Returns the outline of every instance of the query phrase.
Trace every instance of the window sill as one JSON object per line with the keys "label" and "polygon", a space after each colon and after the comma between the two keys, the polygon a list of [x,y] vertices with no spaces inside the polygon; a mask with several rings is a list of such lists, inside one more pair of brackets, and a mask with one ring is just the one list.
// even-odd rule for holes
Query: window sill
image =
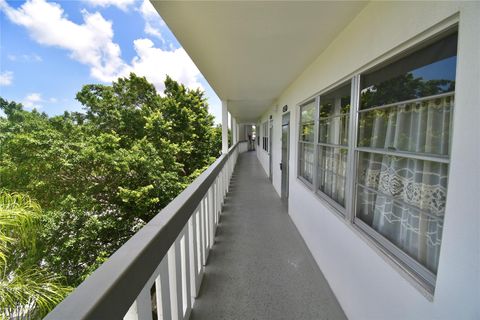
{"label": "window sill", "polygon": [[301,182],[302,185],[303,183],[303,186],[311,192],[313,192],[313,184],[311,183],[307,180],[301,176],[298,176],[297,174],[297,180]]}

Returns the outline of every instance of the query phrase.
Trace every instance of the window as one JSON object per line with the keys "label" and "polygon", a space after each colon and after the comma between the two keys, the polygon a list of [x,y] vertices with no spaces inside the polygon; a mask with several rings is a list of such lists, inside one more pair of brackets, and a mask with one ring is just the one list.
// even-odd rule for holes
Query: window
{"label": "window", "polygon": [[314,127],[315,129],[316,100],[313,100],[300,107],[300,126],[299,149],[298,175],[310,184],[313,184],[314,168],[314,160],[315,132]]}
{"label": "window", "polygon": [[263,137],[263,142],[262,147],[267,153],[268,151],[268,122],[264,122],[262,125]]}
{"label": "window", "polygon": [[301,106],[300,111],[299,163],[299,176],[323,197],[330,201],[343,212],[345,205],[346,178],[348,145],[348,128],[350,109],[351,84],[348,83],[334,89]]}
{"label": "window", "polygon": [[361,76],[360,101],[358,116],[358,129],[356,181],[355,187],[356,203],[355,219],[361,221],[360,225],[369,232],[374,229],[377,239],[386,239],[400,249],[399,259],[404,252],[410,257],[401,260],[412,267],[429,282],[433,282],[437,270],[443,226],[447,189],[451,123],[454,103],[457,33],[439,41],[383,68]]}
{"label": "window", "polygon": [[[298,177],[320,196],[344,214],[346,221],[354,224],[369,236],[393,258],[428,289],[433,291],[437,271],[445,210],[450,152],[451,121],[453,117],[457,43],[457,32],[417,49],[396,60],[354,77],[351,82],[331,90],[300,106],[300,117],[298,161]],[[351,92],[355,93],[351,100]]]}
{"label": "window", "polygon": [[345,204],[346,177],[348,144],[348,127],[351,102],[351,84],[349,83],[333,91],[320,96],[317,151],[318,155],[317,170],[317,191],[326,195],[344,208]]}

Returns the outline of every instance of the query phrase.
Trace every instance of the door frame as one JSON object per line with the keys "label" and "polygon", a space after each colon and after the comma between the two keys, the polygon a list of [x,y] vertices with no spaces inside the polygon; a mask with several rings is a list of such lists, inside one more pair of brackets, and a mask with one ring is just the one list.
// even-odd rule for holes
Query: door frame
{"label": "door frame", "polygon": [[[281,128],[282,128],[281,132],[282,136],[281,141],[281,169],[282,167],[281,174],[281,198],[284,200],[288,200],[289,194],[289,184],[290,162],[290,147],[291,125],[291,113],[292,112],[288,111],[282,114]],[[286,156],[287,165],[285,166],[283,155],[283,129],[284,125],[283,121],[283,117],[288,115],[288,123],[286,147],[287,151]],[[286,168],[286,177],[284,183],[283,176]]]}
{"label": "door frame", "polygon": [[269,179],[273,184],[273,158],[272,151],[273,143],[272,139],[273,135],[273,119],[270,115],[270,117],[268,121],[268,145],[269,165]]}

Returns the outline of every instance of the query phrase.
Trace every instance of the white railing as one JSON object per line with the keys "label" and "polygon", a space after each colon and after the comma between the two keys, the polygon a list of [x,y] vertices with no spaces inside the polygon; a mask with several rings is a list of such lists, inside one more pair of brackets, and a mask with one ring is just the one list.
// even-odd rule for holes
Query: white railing
{"label": "white railing", "polygon": [[238,143],[238,147],[239,153],[247,152],[248,150],[248,141],[241,141]]}
{"label": "white railing", "polygon": [[186,189],[116,252],[71,294],[44,319],[103,319],[152,320],[154,311],[159,319],[170,320],[188,319],[201,284],[209,253],[215,241],[215,234],[225,197],[228,191],[230,181],[239,153],[245,151],[241,142],[232,147],[227,154],[221,156]]}

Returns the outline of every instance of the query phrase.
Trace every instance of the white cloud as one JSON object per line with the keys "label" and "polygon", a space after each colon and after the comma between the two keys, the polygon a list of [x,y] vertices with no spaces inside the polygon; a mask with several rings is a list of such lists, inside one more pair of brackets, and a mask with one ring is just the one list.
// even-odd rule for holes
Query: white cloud
{"label": "white cloud", "polygon": [[41,94],[37,93],[29,93],[22,101],[22,103],[25,109],[28,110],[39,109],[43,108],[43,105],[39,104],[40,103],[44,101],[42,98]]}
{"label": "white cloud", "polygon": [[133,4],[136,0],[82,0],[85,2],[95,7],[97,6],[101,7],[105,7],[114,6],[124,11],[127,11],[128,7]]}
{"label": "white cloud", "polygon": [[138,39],[134,41],[134,46],[137,56],[133,59],[130,67],[126,72],[134,72],[138,75],[145,76],[151,82],[152,82],[159,91],[163,91],[164,87],[164,81],[167,75],[188,87],[194,89],[203,87],[198,81],[198,76],[201,76],[200,72],[183,48],[179,48],[172,51],[163,50],[155,47],[152,41],[148,39]]}
{"label": "white cloud", "polygon": [[138,10],[144,19],[145,23],[144,32],[147,34],[155,37],[162,41],[162,43],[166,43],[166,42],[161,32],[161,28],[166,26],[166,25],[149,0],[143,0],[142,4]]}
{"label": "white cloud", "polygon": [[58,99],[53,97],[51,97],[51,99],[50,97],[48,101],[51,103],[57,103],[58,101]]}
{"label": "white cloud", "polygon": [[139,9],[139,10],[144,17],[151,18],[157,17],[159,16],[156,10],[153,6],[151,2],[148,0],[143,0],[143,1]]}
{"label": "white cloud", "polygon": [[[73,59],[88,66],[92,77],[103,82],[111,82],[121,76],[127,76],[131,72],[144,76],[161,92],[164,88],[166,74],[190,88],[203,88],[197,79],[201,74],[183,48],[165,50],[154,46],[153,42],[149,39],[138,39],[133,42],[136,55],[129,64],[122,60],[120,46],[113,42],[113,35],[112,22],[104,19],[100,13],[82,12],[84,24],[77,24],[68,20],[61,6],[56,3],[48,3],[44,0],[29,0],[17,9],[10,7],[4,0],[0,0],[0,10],[4,11],[9,19],[14,23],[25,27],[35,41],[43,45],[57,47],[67,50]],[[140,10],[145,17],[156,18],[157,25],[164,24],[154,9],[148,1],[143,2]]]}
{"label": "white cloud", "polygon": [[42,57],[36,54],[23,54],[18,56],[16,55],[10,54],[6,57],[11,61],[15,61],[32,62],[39,62],[43,61]]}
{"label": "white cloud", "polygon": [[91,13],[82,10],[84,24],[77,24],[67,19],[61,6],[56,3],[48,3],[44,0],[30,0],[17,9],[10,7],[4,0],[0,0],[0,7],[12,22],[25,27],[29,32],[31,37],[37,42],[44,45],[57,47],[68,50],[72,58],[89,66],[91,75],[99,80],[107,82],[116,78],[119,71],[125,67],[121,57],[120,47],[113,40],[112,22],[104,19],[100,13]]}
{"label": "white cloud", "polygon": [[12,84],[13,78],[13,72],[9,71],[4,71],[6,72],[0,73],[0,86],[7,86]]}
{"label": "white cloud", "polygon": [[23,54],[22,57],[25,61],[38,62],[39,62],[43,61],[42,57],[36,54]]}

